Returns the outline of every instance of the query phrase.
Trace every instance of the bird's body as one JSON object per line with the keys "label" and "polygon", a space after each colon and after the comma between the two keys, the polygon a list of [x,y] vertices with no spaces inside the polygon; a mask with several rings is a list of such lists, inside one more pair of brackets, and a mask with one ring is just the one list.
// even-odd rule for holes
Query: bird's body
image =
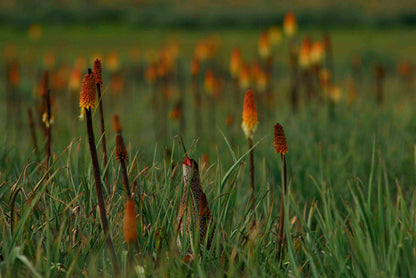
{"label": "bird's body", "polygon": [[[200,244],[203,244],[208,228],[208,227],[212,221],[212,217],[206,196],[203,191],[200,180],[199,171],[197,163],[193,160],[186,158],[183,164],[184,190],[179,209],[177,221],[178,223],[178,228],[181,233],[191,234],[195,231],[195,227],[199,227]],[[207,247],[209,250],[211,243],[211,237],[209,237]],[[180,248],[181,244],[179,237],[178,236],[178,245]]]}

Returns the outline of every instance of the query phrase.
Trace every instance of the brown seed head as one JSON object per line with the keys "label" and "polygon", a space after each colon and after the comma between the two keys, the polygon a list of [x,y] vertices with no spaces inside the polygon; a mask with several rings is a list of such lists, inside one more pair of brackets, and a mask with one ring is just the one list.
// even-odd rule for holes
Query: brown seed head
{"label": "brown seed head", "polygon": [[118,115],[113,115],[112,121],[113,129],[114,132],[119,133],[122,131],[122,126],[120,121]]}
{"label": "brown seed head", "polygon": [[123,138],[119,133],[116,137],[115,157],[117,161],[126,160],[128,159],[128,155],[124,142]]}
{"label": "brown seed head", "polygon": [[283,155],[287,154],[288,152],[287,144],[285,134],[282,125],[278,123],[276,123],[274,127],[274,145],[277,153],[279,153]]}
{"label": "brown seed head", "polygon": [[257,119],[257,112],[255,102],[254,94],[252,90],[250,89],[249,88],[245,95],[244,102],[242,120],[242,128],[247,138],[252,138],[256,130],[258,117]]}
{"label": "brown seed head", "polygon": [[89,69],[87,74],[84,77],[82,83],[80,95],[80,101],[79,106],[81,110],[90,109],[94,108],[96,105],[96,96],[95,92],[96,90],[95,86],[96,82],[94,73]]}
{"label": "brown seed head", "polygon": [[138,235],[138,231],[136,221],[136,215],[135,204],[133,200],[128,200],[125,206],[125,208],[123,220],[123,226],[124,238],[127,243],[129,243],[133,242],[137,239]]}
{"label": "brown seed head", "polygon": [[100,60],[97,58],[94,62],[94,72],[95,76],[96,84],[100,84],[101,86],[103,84],[102,77],[102,71],[101,60]]}

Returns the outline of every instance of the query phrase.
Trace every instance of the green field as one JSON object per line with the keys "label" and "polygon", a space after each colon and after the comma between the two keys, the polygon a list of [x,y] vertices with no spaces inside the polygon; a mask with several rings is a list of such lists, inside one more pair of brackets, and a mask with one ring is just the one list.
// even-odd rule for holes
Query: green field
{"label": "green field", "polygon": [[[233,90],[228,77],[229,62],[232,46],[239,45],[245,61],[252,62],[257,54],[257,42],[261,30],[176,30],[144,29],[113,25],[94,27],[45,27],[38,41],[29,40],[26,29],[0,28],[0,50],[11,44],[15,45],[20,68],[20,81],[17,91],[20,117],[14,113],[10,125],[3,121],[0,138],[0,277],[113,277],[113,269],[101,228],[85,122],[78,120],[78,103],[72,103],[68,89],[53,92],[52,163],[49,180],[45,179],[43,146],[45,141],[37,125],[39,152],[34,154],[26,118],[26,107],[36,108],[33,88],[40,80],[45,52],[53,52],[56,56],[55,70],[64,63],[70,67],[78,56],[86,57],[91,68],[91,57],[116,51],[121,56],[119,73],[125,84],[122,94],[112,95],[110,81],[114,74],[106,70],[106,59],[103,60],[103,100],[110,160],[107,168],[112,187],[104,192],[113,241],[122,271],[121,277],[347,277],[414,277],[416,272],[416,205],[415,201],[416,167],[414,95],[415,87],[407,88],[397,73],[397,63],[407,59],[416,64],[416,30],[395,28],[386,30],[364,29],[330,29],[336,70],[335,83],[342,88],[343,97],[330,114],[330,103],[301,99],[298,114],[292,111],[289,102],[289,61],[286,40],[273,49],[274,64],[273,101],[269,110],[262,101],[257,104],[259,123],[254,139],[255,183],[256,209],[252,217],[249,206],[250,179],[247,141],[240,127],[243,106],[235,107],[231,101]],[[172,96],[168,102],[169,111],[183,91],[185,104],[183,110],[186,127],[183,137],[187,149],[194,143],[190,156],[199,162],[202,182],[215,223],[214,248],[202,250],[190,265],[183,262],[188,250],[188,243],[177,249],[175,227],[183,186],[181,162],[185,156],[178,139],[179,123],[166,118],[165,138],[155,138],[151,104],[151,87],[143,81],[143,70],[147,69],[146,53],[159,49],[174,39],[179,42],[180,50],[176,70],[182,81],[172,83]],[[220,47],[214,59],[217,76],[225,80],[221,94],[212,104],[204,92],[203,72],[201,78],[203,132],[195,142],[190,66],[196,42],[213,35],[220,39]],[[129,155],[128,168],[129,180],[133,183],[138,213],[139,251],[124,242],[122,225],[124,197],[119,164],[114,158],[115,134],[110,127],[112,114],[119,114]],[[284,126],[289,150],[287,154],[289,193],[286,199],[286,225],[283,258],[278,260],[277,250],[281,187],[281,161],[273,146],[273,125],[278,122]],[[347,105],[348,79],[352,79],[351,58],[362,55],[362,81],[356,81],[357,98],[354,104]],[[375,80],[373,66],[382,63],[386,70],[384,105],[375,102]],[[101,164],[101,146],[98,108],[93,111],[95,139]],[[322,29],[301,29],[299,39],[309,35],[316,41],[322,38]],[[132,61],[128,52],[137,47],[142,55],[139,61]],[[226,126],[226,116],[235,112],[234,128]],[[6,120],[6,100],[2,97],[0,115]],[[251,217],[258,220],[257,228],[249,229]],[[5,81],[3,77],[0,82],[0,91],[5,93]],[[202,168],[202,155],[209,157],[207,165]],[[241,105],[246,91],[241,91]],[[7,57],[0,56],[3,65]]]}

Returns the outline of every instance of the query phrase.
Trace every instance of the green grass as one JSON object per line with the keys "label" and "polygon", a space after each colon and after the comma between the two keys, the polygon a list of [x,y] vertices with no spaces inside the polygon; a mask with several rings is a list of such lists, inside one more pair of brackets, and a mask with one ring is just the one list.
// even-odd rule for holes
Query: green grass
{"label": "green grass", "polygon": [[[190,154],[202,167],[201,154],[208,154],[209,163],[200,173],[216,227],[212,250],[207,251],[202,246],[200,254],[190,266],[183,261],[190,243],[183,238],[184,246],[179,250],[176,245],[175,225],[183,186],[181,164],[183,153],[177,139],[178,123],[169,121],[169,138],[158,138],[159,144],[155,144],[150,105],[150,88],[136,74],[122,70],[127,82],[122,96],[112,96],[109,87],[110,74],[104,69],[104,106],[110,162],[108,168],[112,190],[105,193],[112,235],[119,260],[127,277],[156,277],[160,276],[211,277],[225,276],[266,277],[413,277],[415,272],[416,221],[414,187],[416,183],[414,140],[416,136],[414,106],[414,96],[407,93],[390,64],[386,81],[386,102],[382,108],[375,104],[371,60],[367,66],[362,84],[358,84],[358,99],[350,108],[343,99],[335,108],[335,118],[330,118],[326,105],[302,101],[300,113],[292,114],[287,100],[288,84],[286,47],[275,53],[280,77],[274,83],[276,99],[272,111],[266,111],[262,103],[258,103],[259,125],[255,136],[256,206],[255,214],[259,222],[258,228],[249,232],[249,182],[248,147],[242,131],[238,128],[232,133],[225,125],[225,117],[233,109],[230,105],[231,87],[226,83],[221,97],[216,103],[216,129],[212,131],[206,99],[202,110],[204,132]],[[3,259],[0,263],[0,277],[98,277],[114,277],[100,224],[91,162],[88,149],[85,122],[78,121],[66,91],[56,92],[52,145],[54,163],[48,181],[44,178],[42,149],[39,155],[33,154],[24,116],[20,129],[9,128],[2,133],[0,152],[0,249]],[[89,57],[96,51],[106,53],[114,48],[120,51],[123,66],[130,66],[126,51],[135,44],[143,50],[162,45],[171,37],[179,37],[181,42],[180,70],[189,82],[189,59],[196,39],[205,37],[196,31],[122,30],[106,26],[88,30],[51,28],[44,31],[43,41],[29,42],[24,32],[13,33],[5,29],[0,30],[6,41],[17,44],[23,69],[20,87],[22,115],[26,106],[33,106],[31,90],[37,79],[42,53],[49,48],[57,51],[58,60],[69,63],[80,54]],[[382,62],[411,57],[415,31],[388,30],[384,32],[337,30],[333,36],[339,85],[349,74],[349,57],[355,53],[381,53]],[[113,156],[115,135],[110,128],[111,116],[119,113],[129,154],[129,179],[137,182],[135,200],[139,208],[139,254],[123,242],[122,224],[124,196],[118,165]],[[283,125],[288,142],[288,169],[289,193],[287,200],[284,256],[280,263],[277,259],[277,247],[281,181],[279,156],[273,152],[273,126],[277,121]],[[251,57],[256,49],[257,30],[243,31],[219,31],[224,46],[219,53],[217,63],[226,70],[230,48],[238,41],[246,57]],[[185,86],[187,126],[184,142],[189,149],[194,139],[192,96],[189,86]],[[98,110],[93,115],[98,154],[100,159]],[[24,59],[25,47],[31,48],[32,61]],[[179,85],[174,85],[174,98],[178,97]],[[237,126],[240,122],[242,108],[238,107]],[[15,211],[13,227],[11,223],[11,208]],[[56,45],[61,38],[65,38],[66,44]],[[172,156],[166,155],[165,148],[171,149]],[[316,30],[307,30],[313,34],[321,34]],[[199,249],[194,239],[192,248]],[[210,141],[214,132],[216,141]],[[4,109],[0,114],[5,119]]]}

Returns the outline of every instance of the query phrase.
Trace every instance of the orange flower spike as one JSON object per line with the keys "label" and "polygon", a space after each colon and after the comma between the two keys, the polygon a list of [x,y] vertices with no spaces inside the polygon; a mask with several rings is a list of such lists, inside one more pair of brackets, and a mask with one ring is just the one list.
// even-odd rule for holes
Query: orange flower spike
{"label": "orange flower spike", "polygon": [[97,58],[94,62],[94,71],[96,82],[96,84],[100,84],[101,85],[103,84],[102,77],[102,71],[101,60]]}
{"label": "orange flower spike", "polygon": [[122,129],[122,126],[120,121],[118,115],[113,115],[112,121],[113,131],[117,133],[121,133]]}
{"label": "orange flower spike", "polygon": [[251,80],[250,71],[250,69],[248,65],[245,65],[241,67],[239,78],[239,82],[241,89],[245,90],[249,88]]}
{"label": "orange flower spike", "polygon": [[235,78],[239,76],[240,68],[241,70],[242,61],[241,56],[241,52],[239,47],[234,47],[232,51],[230,62],[230,72],[232,76],[233,77]]}
{"label": "orange flower spike", "polygon": [[311,62],[310,55],[311,57],[311,39],[308,37],[306,37],[302,42],[300,49],[299,56],[299,64],[301,68],[305,69],[309,67]]}
{"label": "orange flower spike", "polygon": [[192,59],[191,64],[191,74],[194,76],[198,74],[200,70],[200,65],[199,60],[198,58],[194,56]]}
{"label": "orange flower spike", "polygon": [[284,155],[288,153],[288,151],[286,139],[285,134],[283,128],[281,124],[277,123],[274,127],[274,147],[275,145],[276,152]]}
{"label": "orange flower spike", "polygon": [[283,27],[285,35],[289,37],[293,37],[297,30],[297,23],[295,15],[291,12],[288,12],[285,16],[284,18]]}
{"label": "orange flower spike", "polygon": [[95,95],[96,89],[95,87],[96,83],[95,76],[91,69],[88,69],[88,73],[84,76],[82,83],[80,95],[80,101],[79,106],[81,109],[81,113],[80,117],[82,120],[86,109],[91,109],[95,108],[96,104],[96,93]]}
{"label": "orange flower spike", "polygon": [[267,31],[263,31],[261,35],[259,41],[258,49],[260,57],[264,59],[267,59],[271,54],[270,45],[269,34]]}
{"label": "orange flower spike", "polygon": [[318,42],[313,43],[310,50],[310,62],[313,64],[319,64],[322,62],[324,55],[324,47],[323,43],[318,41]]}
{"label": "orange flower spike", "polygon": [[124,238],[127,243],[131,243],[137,240],[138,234],[138,232],[136,220],[136,213],[135,204],[133,200],[128,200],[125,206],[125,208],[123,220],[123,226]]}
{"label": "orange flower spike", "polygon": [[242,122],[242,128],[247,138],[252,138],[256,130],[258,121],[254,95],[253,91],[249,88],[245,95],[243,107]]}
{"label": "orange flower spike", "polygon": [[81,85],[82,80],[82,75],[80,71],[76,68],[74,68],[71,73],[70,75],[69,84],[69,88],[73,91],[79,90]]}
{"label": "orange flower spike", "polygon": [[13,86],[17,86],[19,82],[20,78],[20,76],[19,65],[17,61],[13,61],[11,65],[10,72],[10,82]]}
{"label": "orange flower spike", "polygon": [[145,73],[145,77],[146,81],[150,84],[154,84],[156,82],[157,76],[157,67],[155,62],[152,62],[147,69]]}
{"label": "orange flower spike", "polygon": [[212,95],[214,91],[215,82],[215,78],[214,73],[212,70],[208,70],[205,75],[205,88],[206,92],[210,95]]}
{"label": "orange flower spike", "polygon": [[119,68],[119,63],[120,65],[119,59],[119,55],[117,52],[113,51],[114,52],[110,52],[107,57],[106,64],[107,68],[112,72],[114,72],[118,70]]}

